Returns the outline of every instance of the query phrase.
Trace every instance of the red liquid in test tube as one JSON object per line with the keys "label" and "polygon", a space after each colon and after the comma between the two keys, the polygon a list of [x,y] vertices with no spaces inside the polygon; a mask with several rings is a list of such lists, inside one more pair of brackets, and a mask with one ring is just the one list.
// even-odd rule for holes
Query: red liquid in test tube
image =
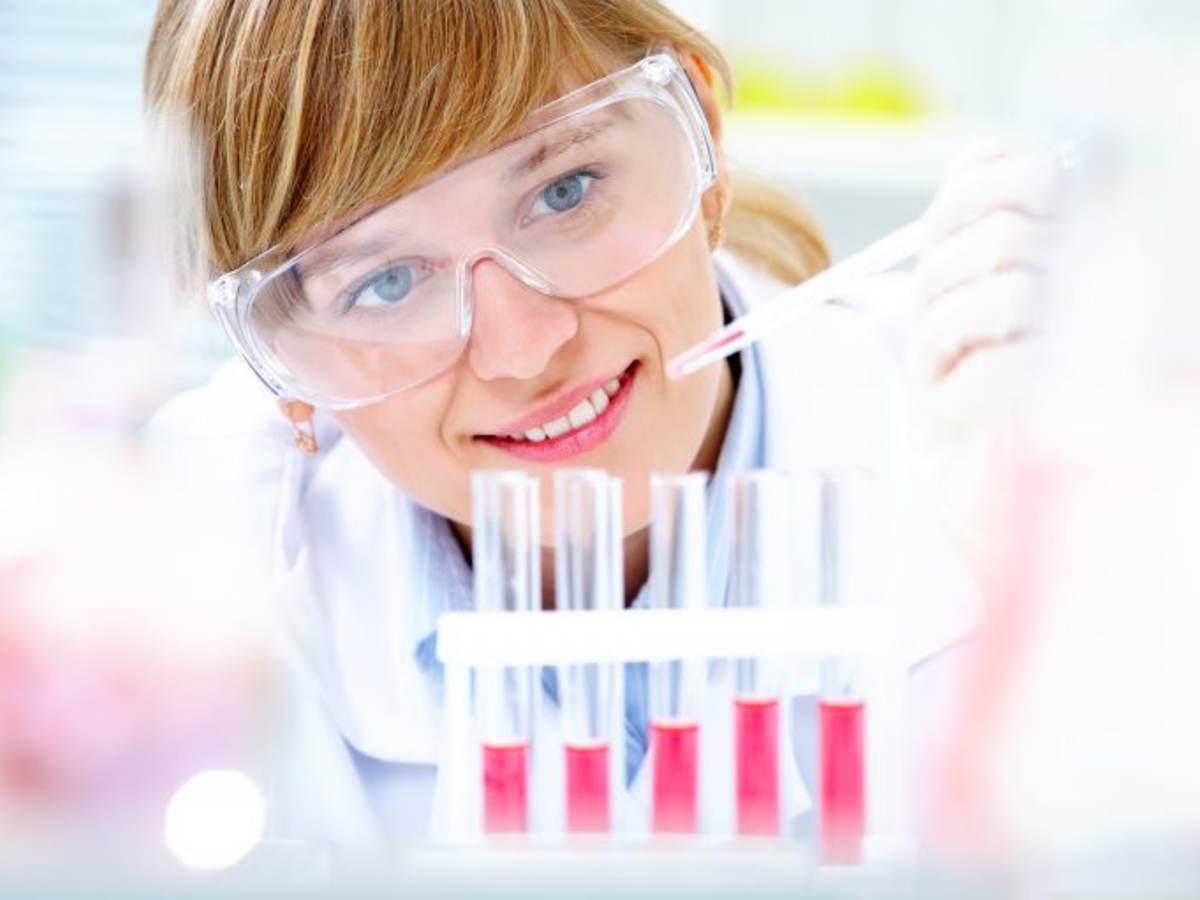
{"label": "red liquid in test tube", "polygon": [[520,833],[528,830],[528,746],[526,741],[504,744],[483,744],[484,829],[489,833]]}
{"label": "red liquid in test tube", "polygon": [[864,705],[862,701],[836,701],[822,700],[819,705],[821,824],[821,862],[837,864],[856,864],[861,862],[865,814],[864,793]]}
{"label": "red liquid in test tube", "polygon": [[610,828],[609,783],[609,747],[607,742],[587,745],[566,745],[567,829],[573,833],[607,832]]}
{"label": "red liquid in test tube", "polygon": [[659,833],[695,833],[697,829],[698,764],[699,723],[658,723],[652,725],[651,744],[653,755],[653,829]]}
{"label": "red liquid in test tube", "polygon": [[744,698],[735,698],[735,714],[737,825],[738,833],[744,835],[779,835],[779,703],[777,698]]}

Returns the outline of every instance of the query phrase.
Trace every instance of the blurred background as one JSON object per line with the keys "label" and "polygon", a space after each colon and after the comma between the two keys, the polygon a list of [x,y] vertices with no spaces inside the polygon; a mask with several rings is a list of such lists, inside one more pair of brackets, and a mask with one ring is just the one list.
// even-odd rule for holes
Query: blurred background
{"label": "blurred background", "polygon": [[[1200,319],[1191,236],[1200,192],[1193,166],[1200,153],[1193,98],[1200,95],[1197,0],[746,0],[675,0],[672,5],[727,49],[737,78],[726,143],[735,165],[783,180],[807,198],[839,259],[916,216],[928,205],[949,159],[971,139],[985,135],[1044,145],[1083,134],[1098,148],[1071,238],[1064,243],[1048,318],[1054,351],[1031,415],[1035,439],[996,493],[1009,496],[1010,566],[987,590],[1065,599],[1029,655],[1023,681],[999,663],[1000,675],[1022,685],[1019,716],[1009,715],[988,758],[987,806],[1031,848],[1062,850],[1066,866],[1041,885],[1050,896],[1097,896],[1142,890],[1168,897],[1199,884],[1200,722],[1195,701],[1200,570],[1194,535],[1200,495]],[[54,821],[60,800],[76,822],[106,823],[134,789],[150,800],[125,825],[139,835],[157,832],[163,803],[188,772],[235,763],[253,771],[256,722],[272,707],[272,629],[248,613],[260,598],[220,497],[187,497],[189,472],[214,461],[192,452],[163,464],[138,454],[140,429],[165,398],[207,377],[230,353],[199,299],[172,297],[153,247],[154,192],[140,147],[142,57],[154,0],[0,0],[0,714],[0,763],[21,775],[0,790],[0,871],[38,841],[30,821]],[[141,674],[184,661],[189,674],[165,685],[209,681],[211,691],[137,694],[139,704],[158,705],[151,748],[163,765],[151,778],[124,741],[143,745],[145,733],[113,731],[131,696],[122,672],[88,675],[91,649],[116,646]],[[3,640],[18,597],[45,599],[40,658],[9,652]],[[112,765],[77,767],[38,736],[107,741]],[[40,660],[79,662],[50,704],[25,709],[22,685],[47,682]],[[253,788],[217,785],[206,796],[230,792],[243,824],[257,815]],[[82,703],[98,713],[62,729],[67,714]],[[181,647],[180,615],[204,609]],[[1112,849],[1140,851],[1128,867]],[[217,814],[200,841],[228,823]],[[202,520],[180,517],[184,508],[205,510]]]}

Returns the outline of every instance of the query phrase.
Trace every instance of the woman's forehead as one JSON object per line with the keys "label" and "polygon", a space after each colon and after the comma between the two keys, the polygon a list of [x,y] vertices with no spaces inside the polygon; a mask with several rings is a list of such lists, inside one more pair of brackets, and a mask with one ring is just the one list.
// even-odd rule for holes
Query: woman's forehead
{"label": "woman's forehead", "polygon": [[[620,146],[630,126],[636,127],[636,118],[617,104],[610,104],[597,111],[555,122],[541,130],[528,134],[438,174],[429,180],[397,196],[388,196],[362,206],[355,213],[314,232],[304,246],[315,251],[306,255],[305,268],[320,268],[328,257],[336,260],[343,243],[353,246],[384,220],[379,216],[394,208],[399,218],[388,214],[386,228],[393,236],[409,225],[408,219],[414,215],[444,218],[448,209],[456,208],[466,215],[488,208],[493,199],[527,191],[530,186],[560,172],[564,159],[569,160],[581,153],[604,154]],[[470,209],[461,206],[465,199]]]}
{"label": "woman's forehead", "polygon": [[[619,67],[614,60],[613,67],[596,72],[578,60],[561,66],[549,89],[540,97],[533,109],[494,141],[473,152],[465,152],[417,182],[404,179],[407,183],[400,189],[387,191],[357,206],[348,213],[326,221],[306,233],[294,246],[295,253],[327,241],[385,206],[489,157],[505,158],[507,172],[514,177],[534,171],[545,162],[567,149],[598,134],[620,119],[619,111],[610,110],[603,118],[569,122],[546,120],[545,109],[573,93],[606,76]],[[486,116],[486,111],[481,109],[478,114]]]}
{"label": "woman's forehead", "polygon": [[606,59],[598,57],[591,66],[578,59],[565,62],[560,66],[542,94],[533,105],[532,109],[494,145],[498,146],[544,124],[547,108],[559,103],[572,94],[615,73],[626,66],[628,62],[615,59]]}

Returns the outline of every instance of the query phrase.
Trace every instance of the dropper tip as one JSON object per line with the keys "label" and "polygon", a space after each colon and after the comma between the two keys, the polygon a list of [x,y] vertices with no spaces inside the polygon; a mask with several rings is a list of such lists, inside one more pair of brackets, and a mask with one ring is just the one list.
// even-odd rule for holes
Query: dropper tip
{"label": "dropper tip", "polygon": [[739,350],[748,342],[745,331],[731,324],[720,330],[700,344],[679,354],[668,362],[666,369],[669,379],[678,380],[692,374],[702,368]]}
{"label": "dropper tip", "polygon": [[666,367],[666,372],[670,380],[679,380],[690,374],[692,370],[689,367],[687,361],[684,357],[680,356],[669,361]]}

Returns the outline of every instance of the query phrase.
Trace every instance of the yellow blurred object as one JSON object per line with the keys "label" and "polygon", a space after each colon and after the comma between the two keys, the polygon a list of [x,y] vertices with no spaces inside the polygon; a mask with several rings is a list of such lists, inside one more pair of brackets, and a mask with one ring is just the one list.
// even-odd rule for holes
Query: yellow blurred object
{"label": "yellow blurred object", "polygon": [[796,117],[861,119],[917,119],[925,116],[934,110],[933,99],[917,78],[896,63],[884,59],[864,58],[848,62],[832,71],[823,73],[808,72],[781,61],[735,61],[736,82],[733,101],[734,109],[740,113]]}

